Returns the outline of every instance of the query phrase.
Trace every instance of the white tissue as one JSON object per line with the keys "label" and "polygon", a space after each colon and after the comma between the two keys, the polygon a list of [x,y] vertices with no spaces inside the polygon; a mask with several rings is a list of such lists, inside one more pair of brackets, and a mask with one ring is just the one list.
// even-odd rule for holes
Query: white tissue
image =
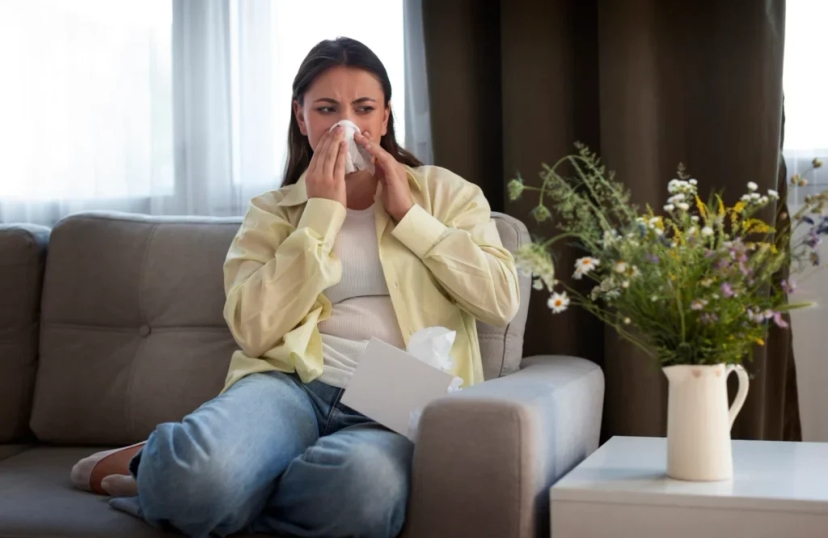
{"label": "white tissue", "polygon": [[454,361],[450,355],[451,349],[457,333],[444,327],[429,327],[415,332],[410,338],[406,351],[415,357],[443,371],[450,372],[454,367]]}
{"label": "white tissue", "polygon": [[375,168],[370,154],[354,140],[355,133],[361,132],[356,124],[349,120],[341,120],[332,126],[331,131],[338,125],[343,126],[344,136],[348,143],[348,153],[346,157],[346,175],[357,171],[367,169],[374,175]]}
{"label": "white tissue", "polygon": [[[434,367],[450,373],[454,368],[454,361],[450,354],[456,336],[456,332],[443,327],[429,327],[416,332],[410,337],[406,352]],[[423,409],[417,409],[409,413],[408,438],[414,443],[418,432],[419,423]],[[462,390],[462,378],[455,376],[447,390],[448,394]]]}

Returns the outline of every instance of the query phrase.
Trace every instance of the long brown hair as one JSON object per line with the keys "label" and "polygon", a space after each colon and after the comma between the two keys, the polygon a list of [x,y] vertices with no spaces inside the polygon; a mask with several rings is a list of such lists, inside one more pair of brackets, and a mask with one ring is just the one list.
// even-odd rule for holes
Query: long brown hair
{"label": "long brown hair", "polygon": [[[302,63],[293,83],[293,98],[302,106],[305,92],[319,75],[333,67],[340,66],[360,68],[370,72],[379,79],[384,93],[384,103],[387,108],[392,94],[390,81],[385,68],[377,56],[363,43],[347,37],[339,37],[334,40],[324,40],[312,48]],[[286,167],[283,185],[295,184],[303,172],[308,168],[313,152],[307,138],[301,132],[291,104],[291,109],[288,142],[289,157]],[[401,163],[411,166],[423,165],[415,156],[398,145],[395,136],[393,110],[388,119],[387,131],[380,141],[380,146],[396,158]]]}

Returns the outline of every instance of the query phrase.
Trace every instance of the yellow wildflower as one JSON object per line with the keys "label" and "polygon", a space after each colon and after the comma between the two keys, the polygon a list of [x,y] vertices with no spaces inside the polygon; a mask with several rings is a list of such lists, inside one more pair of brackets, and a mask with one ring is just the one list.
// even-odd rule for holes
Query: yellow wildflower
{"label": "yellow wildflower", "polygon": [[702,217],[706,220],[708,219],[708,214],[706,206],[697,195],[695,198],[696,200],[696,205]]}
{"label": "yellow wildflower", "polygon": [[745,233],[766,233],[770,231],[770,227],[766,223],[761,220],[757,219],[751,219],[744,223],[744,229]]}
{"label": "yellow wildflower", "polygon": [[766,345],[765,344],[764,340],[760,338],[756,338],[755,342],[759,345],[762,346]]}

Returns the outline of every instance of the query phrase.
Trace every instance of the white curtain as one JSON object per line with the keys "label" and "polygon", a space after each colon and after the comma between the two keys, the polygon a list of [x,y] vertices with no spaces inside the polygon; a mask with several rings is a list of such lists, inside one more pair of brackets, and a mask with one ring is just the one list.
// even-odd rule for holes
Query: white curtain
{"label": "white curtain", "polygon": [[20,221],[50,224],[70,212],[101,207],[129,211],[142,209],[141,201],[158,192],[171,193],[173,188],[172,122],[169,1],[113,2],[106,0],[31,0],[24,2],[0,2],[0,70],[3,74],[0,98],[0,222]]}
{"label": "white curtain", "polygon": [[427,73],[423,30],[422,7],[422,0],[404,0],[404,19],[405,29],[404,33],[405,51],[405,81],[407,92],[407,99],[405,111],[406,126],[405,137],[405,147],[424,163],[429,164],[433,163],[431,128]]}
{"label": "white curtain", "polygon": [[[398,138],[424,162],[431,162],[427,85],[422,37],[421,0],[306,0],[302,2],[261,0],[29,0],[16,2],[0,1],[0,71],[5,75],[0,93],[0,222],[29,222],[51,225],[72,212],[88,210],[112,210],[152,214],[242,215],[251,196],[279,187],[287,153],[286,138],[293,77],[308,50],[320,40],[345,35],[362,41],[377,53],[391,77]],[[296,24],[310,13],[319,14],[312,24]]]}
{"label": "white curtain", "polygon": [[172,53],[175,168],[175,196],[153,196],[148,212],[156,214],[205,215],[229,216],[243,214],[249,199],[256,194],[279,186],[275,167],[272,105],[270,0],[265,0],[173,0]]}

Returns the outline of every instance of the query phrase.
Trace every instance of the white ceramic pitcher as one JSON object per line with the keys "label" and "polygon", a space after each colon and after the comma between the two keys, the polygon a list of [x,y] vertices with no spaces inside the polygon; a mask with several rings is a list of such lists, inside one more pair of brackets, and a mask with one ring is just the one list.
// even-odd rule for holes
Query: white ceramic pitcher
{"label": "white ceramic pitcher", "polygon": [[[667,473],[670,478],[693,481],[714,481],[731,479],[733,472],[730,430],[735,419],[742,407],[748,393],[749,381],[747,373],[741,365],[679,365],[662,368],[669,381],[668,424],[667,432],[668,442]],[[734,371],[738,374],[739,388],[733,403],[728,410],[727,377]]]}

